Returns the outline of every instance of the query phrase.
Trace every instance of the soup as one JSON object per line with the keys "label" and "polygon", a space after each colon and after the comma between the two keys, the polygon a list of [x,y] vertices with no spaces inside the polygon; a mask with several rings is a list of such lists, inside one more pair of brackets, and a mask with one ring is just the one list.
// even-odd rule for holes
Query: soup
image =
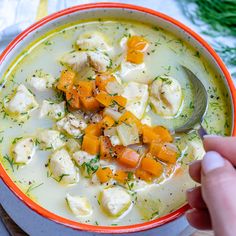
{"label": "soup", "polygon": [[100,19],[86,22],[79,22],[58,28],[36,41],[22,52],[13,63],[2,79],[0,94],[1,101],[0,134],[1,162],[10,176],[24,193],[43,207],[60,216],[79,222],[96,225],[129,225],[148,221],[160,217],[181,207],[185,202],[185,190],[195,185],[188,176],[188,165],[191,161],[202,158],[204,151],[201,141],[194,129],[189,133],[175,134],[174,130],[185,123],[191,117],[194,107],[193,87],[180,65],[188,67],[199,77],[206,88],[209,96],[209,104],[203,125],[209,134],[229,135],[231,130],[231,116],[230,99],[219,75],[214,73],[201,54],[185,42],[161,28],[154,27],[136,22],[111,19]]}

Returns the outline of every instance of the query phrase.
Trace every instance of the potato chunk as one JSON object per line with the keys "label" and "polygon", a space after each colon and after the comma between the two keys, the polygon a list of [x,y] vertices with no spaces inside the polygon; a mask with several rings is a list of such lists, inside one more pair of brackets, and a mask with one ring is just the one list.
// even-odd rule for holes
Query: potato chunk
{"label": "potato chunk", "polygon": [[147,104],[148,98],[148,85],[134,82],[129,82],[125,88],[124,87],[124,91],[122,95],[124,97],[127,99],[126,109],[131,112],[139,119],[141,119],[143,115]]}
{"label": "potato chunk", "polygon": [[69,194],[66,195],[66,200],[69,207],[73,214],[77,217],[83,217],[91,215],[93,211],[90,203],[86,197],[76,196],[72,196]]}
{"label": "potato chunk", "polygon": [[55,150],[62,147],[65,144],[63,140],[62,139],[60,132],[55,130],[41,130],[37,136],[39,144],[40,142],[40,147],[43,149],[47,149],[45,150],[51,149]]}
{"label": "potato chunk", "polygon": [[137,126],[135,124],[131,124],[123,123],[118,126],[117,125],[117,130],[118,136],[121,141],[122,145],[127,146],[133,144],[139,143],[139,135]]}
{"label": "potato chunk", "polygon": [[42,106],[40,112],[40,118],[43,118],[47,116],[53,119],[57,119],[56,120],[63,118],[65,115],[65,103],[64,101],[60,103],[55,103],[50,101],[44,100],[43,101]]}
{"label": "potato chunk", "polygon": [[151,93],[150,100],[154,109],[156,113],[162,116],[171,116],[171,117],[175,116],[178,112],[181,106],[182,102],[182,92],[181,87],[178,81],[175,79],[171,77],[163,76],[161,76],[154,80],[151,86]]}
{"label": "potato chunk", "polygon": [[64,149],[60,149],[60,150],[55,151],[51,156],[49,160],[49,168],[54,179],[59,182],[63,184],[73,184],[78,182],[79,180],[79,175],[76,170],[75,165],[74,165],[68,152]]}
{"label": "potato chunk", "polygon": [[87,126],[87,125],[83,119],[79,117],[77,117],[72,114],[68,114],[67,116],[57,122],[56,124],[59,130],[65,131],[70,135],[74,137],[80,137],[81,133],[81,130],[84,130]]}
{"label": "potato chunk", "polygon": [[131,204],[131,198],[129,194],[123,189],[119,187],[112,187],[110,188],[104,189],[101,195],[101,202],[102,206],[104,209],[109,215],[117,217],[124,213],[130,206]]}
{"label": "potato chunk", "polygon": [[4,106],[6,109],[10,114],[19,115],[23,115],[27,114],[31,111],[35,110],[38,106],[38,104],[35,99],[33,94],[22,84],[17,87],[16,91],[12,97],[8,99],[7,97],[4,102]]}
{"label": "potato chunk", "polygon": [[14,162],[18,164],[27,164],[32,158],[35,152],[35,147],[34,142],[32,138],[23,138],[19,140],[18,140],[15,145],[13,149],[13,152]]}

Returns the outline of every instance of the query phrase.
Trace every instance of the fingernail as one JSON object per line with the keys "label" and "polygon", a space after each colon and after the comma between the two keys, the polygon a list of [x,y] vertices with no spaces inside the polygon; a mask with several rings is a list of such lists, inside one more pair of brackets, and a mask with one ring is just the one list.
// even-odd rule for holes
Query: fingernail
{"label": "fingernail", "polygon": [[185,212],[185,216],[188,216],[186,215],[193,213],[191,212],[195,212],[195,209],[192,209],[188,210]]}
{"label": "fingernail", "polygon": [[189,166],[194,164],[202,160],[195,160],[190,162],[189,161]]}
{"label": "fingernail", "polygon": [[218,168],[220,168],[224,166],[225,162],[224,158],[218,153],[214,151],[210,151],[205,154],[203,159],[202,162],[202,167],[203,173],[207,174],[208,173]]}
{"label": "fingernail", "polygon": [[217,138],[222,137],[220,135],[210,134],[209,135],[205,135],[204,134],[203,139],[210,138]]}
{"label": "fingernail", "polygon": [[191,193],[192,191],[196,189],[196,187],[192,187],[194,188],[190,188],[186,190],[187,193]]}

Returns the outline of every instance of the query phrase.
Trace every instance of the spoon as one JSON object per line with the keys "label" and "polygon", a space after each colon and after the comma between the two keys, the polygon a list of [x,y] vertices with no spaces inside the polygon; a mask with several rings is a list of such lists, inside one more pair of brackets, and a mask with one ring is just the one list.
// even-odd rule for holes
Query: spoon
{"label": "spoon", "polygon": [[[193,89],[194,99],[193,104],[194,102],[194,108],[193,113],[189,120],[183,125],[175,129],[175,132],[178,133],[188,132],[193,129],[195,129],[198,133],[201,138],[203,138],[203,136],[207,134],[205,130],[202,126],[202,123],[207,110],[208,104],[208,97],[207,92],[204,86],[200,80],[192,71],[185,67],[185,66],[181,65],[181,66],[185,72],[187,74],[188,78],[192,84]],[[199,126],[195,128],[195,124],[199,124]]]}

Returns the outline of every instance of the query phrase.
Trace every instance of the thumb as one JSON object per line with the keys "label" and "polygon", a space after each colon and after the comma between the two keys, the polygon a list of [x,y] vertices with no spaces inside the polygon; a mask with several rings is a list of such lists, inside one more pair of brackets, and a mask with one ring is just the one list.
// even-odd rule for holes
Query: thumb
{"label": "thumb", "polygon": [[231,163],[223,158],[219,153],[212,151],[206,153],[203,159],[202,164],[202,174],[201,178],[202,184],[202,195],[204,200],[208,207],[210,214],[213,228],[216,236],[220,236],[222,235],[227,236],[236,235],[236,225],[235,221],[236,217],[236,172],[234,168]]}

